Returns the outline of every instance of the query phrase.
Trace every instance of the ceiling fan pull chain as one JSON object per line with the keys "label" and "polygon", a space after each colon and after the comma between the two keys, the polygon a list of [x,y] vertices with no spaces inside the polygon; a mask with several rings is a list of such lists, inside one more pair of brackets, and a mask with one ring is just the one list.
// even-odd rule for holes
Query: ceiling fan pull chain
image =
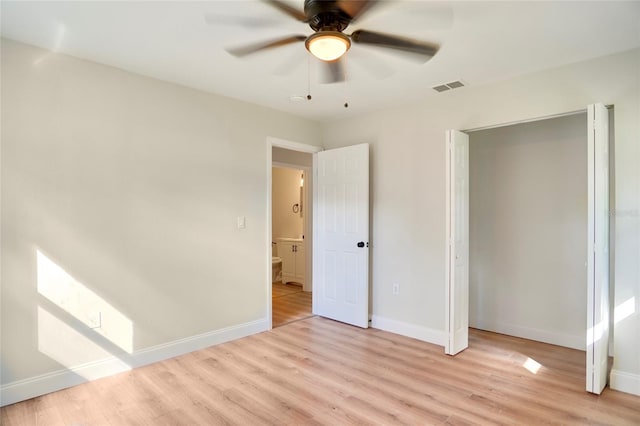
{"label": "ceiling fan pull chain", "polygon": [[349,107],[348,100],[348,82],[349,84],[347,69],[348,71],[348,58],[344,57],[342,60],[344,64],[343,68],[344,82],[344,94],[345,100],[344,107],[345,109]]}
{"label": "ceiling fan pull chain", "polygon": [[307,60],[308,58],[307,65],[307,69],[308,85],[308,89],[307,91],[308,93],[306,97],[309,101],[312,99],[310,87],[311,75],[310,77],[311,60],[311,56],[309,55],[307,55]]}

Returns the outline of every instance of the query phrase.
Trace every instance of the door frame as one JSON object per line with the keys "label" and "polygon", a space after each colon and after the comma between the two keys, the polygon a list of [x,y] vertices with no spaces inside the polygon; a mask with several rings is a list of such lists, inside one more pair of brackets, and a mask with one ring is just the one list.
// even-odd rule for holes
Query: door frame
{"label": "door frame", "polygon": [[[468,134],[472,132],[538,121],[579,114],[588,114],[592,104],[590,104],[581,109],[564,113],[557,114],[522,120],[486,126],[458,131]],[[449,273],[445,280],[445,309],[447,316],[445,324],[445,338],[448,343],[453,332],[448,316],[451,308],[449,304],[450,299],[449,294],[451,290],[451,284],[449,278]],[[614,299],[611,295],[612,290],[614,286],[609,276],[607,283],[609,296],[609,313],[613,312],[613,308],[611,304]],[[449,131],[445,131],[445,140],[447,149],[446,162],[447,171],[449,166],[449,155],[448,151],[449,141]],[[610,185],[611,177],[613,172],[611,155],[608,160],[609,164],[609,168],[607,177],[608,185]],[[449,245],[447,240],[447,253],[445,259],[446,263],[445,268],[447,271],[450,267],[450,256],[448,255]],[[593,168],[588,168],[587,187],[592,179]],[[448,208],[447,213],[445,234],[448,235],[449,213]],[[448,198],[450,191],[449,182],[448,177],[445,190]],[[587,383],[589,383],[589,370],[587,367],[585,375]],[[588,223],[587,237],[589,242],[589,230],[593,223]],[[611,245],[611,237],[612,233],[610,231],[608,242],[609,248]],[[585,142],[589,150],[588,134]],[[609,111],[613,105],[604,105]],[[611,345],[609,344],[608,354],[611,355]],[[586,352],[588,342],[585,338],[585,350]],[[589,305],[585,308],[589,311]],[[609,139],[609,145],[611,144],[611,139]],[[611,200],[611,195],[609,195],[609,201]],[[609,257],[609,262],[611,262],[611,258]],[[445,345],[445,354],[447,347]],[[611,151],[610,146],[607,148]],[[587,279],[589,279],[589,270],[588,275]],[[585,329],[585,337],[587,333]],[[586,162],[589,162],[589,157]],[[609,194],[613,191],[610,190]]]}
{"label": "door frame", "polygon": [[[272,261],[271,263],[273,238],[272,231],[272,172],[273,162],[272,149],[276,147],[309,154],[314,154],[323,150],[322,147],[287,140],[268,136],[266,140],[266,180],[267,184],[266,199],[266,223],[265,258],[266,262],[265,273],[265,279],[266,307],[268,322],[268,329],[272,329]],[[305,229],[305,286],[309,285],[312,289],[312,254],[313,250],[312,245],[313,225],[312,215],[306,214],[304,223]],[[313,207],[314,197],[310,197],[309,186],[311,186],[311,192],[315,188],[311,177],[313,173],[311,171],[307,172],[306,167],[291,165],[304,170],[307,175],[310,185],[306,187],[305,192],[305,204]]]}

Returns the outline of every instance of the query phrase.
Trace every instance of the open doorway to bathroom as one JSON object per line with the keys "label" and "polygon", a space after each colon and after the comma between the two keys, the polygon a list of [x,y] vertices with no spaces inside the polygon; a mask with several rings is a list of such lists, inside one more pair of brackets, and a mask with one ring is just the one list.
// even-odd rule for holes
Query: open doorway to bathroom
{"label": "open doorway to bathroom", "polygon": [[309,239],[304,237],[311,234],[309,175],[312,169],[312,154],[293,151],[274,146],[272,153],[272,182],[271,201],[272,213],[271,217],[272,239],[272,326],[276,327],[311,316],[312,312],[312,293],[307,243]]}

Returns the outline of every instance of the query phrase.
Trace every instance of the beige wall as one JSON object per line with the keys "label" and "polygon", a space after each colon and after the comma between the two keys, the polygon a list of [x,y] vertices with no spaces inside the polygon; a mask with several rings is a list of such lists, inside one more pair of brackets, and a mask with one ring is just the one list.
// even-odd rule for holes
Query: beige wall
{"label": "beige wall", "polygon": [[575,115],[474,132],[470,134],[469,176],[470,188],[470,221],[469,326],[585,350],[586,344],[587,305],[585,259],[587,247],[587,117],[585,113]]}
{"label": "beige wall", "polygon": [[[297,117],[9,41],[2,40],[2,384],[7,385],[38,376],[55,381],[59,372],[75,371],[75,367],[112,355],[130,364],[131,356],[152,348],[165,356],[173,353],[163,346],[204,333],[232,333],[244,324],[257,323],[257,327],[268,327],[266,272],[266,197],[267,187],[266,140],[268,136],[318,145],[319,124]],[[92,311],[79,312],[76,308],[78,298],[95,302],[94,311],[103,311],[103,332],[90,329]],[[72,290],[66,295],[43,294],[43,282],[52,283]],[[105,330],[115,333],[119,326],[128,343],[122,349]],[[246,229],[237,229],[238,216],[246,217]]]}
{"label": "beige wall", "polygon": [[302,170],[280,167],[273,167],[272,182],[272,233],[274,241],[278,238],[301,238],[304,232],[304,220],[300,213],[293,212],[293,205],[301,203],[300,181]]}
{"label": "beige wall", "polygon": [[[372,212],[371,258],[372,268],[372,314],[396,328],[418,335],[440,335],[444,329],[445,221],[445,130],[450,129],[471,129],[582,110],[590,103],[599,102],[615,105],[615,209],[612,213],[615,217],[615,307],[629,300],[634,313],[615,324],[614,357],[614,375],[617,387],[624,380],[640,394],[640,226],[640,49],[476,87],[471,86],[433,95],[423,101],[326,124],[323,128],[324,146],[330,148],[365,142],[371,143],[372,188],[371,192]],[[400,283],[400,294],[392,295],[393,282]]]}

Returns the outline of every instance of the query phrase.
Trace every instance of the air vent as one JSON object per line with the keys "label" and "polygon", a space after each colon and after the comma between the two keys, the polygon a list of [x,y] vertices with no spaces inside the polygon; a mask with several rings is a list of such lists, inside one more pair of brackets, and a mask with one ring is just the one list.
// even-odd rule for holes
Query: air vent
{"label": "air vent", "polygon": [[461,81],[457,80],[459,81],[454,81],[446,84],[449,88],[453,89],[457,88],[465,86],[464,85]]}
{"label": "air vent", "polygon": [[448,90],[455,89],[460,87],[464,87],[466,85],[460,80],[456,80],[458,81],[454,81],[447,83],[434,86],[432,89],[438,92],[443,92]]}

